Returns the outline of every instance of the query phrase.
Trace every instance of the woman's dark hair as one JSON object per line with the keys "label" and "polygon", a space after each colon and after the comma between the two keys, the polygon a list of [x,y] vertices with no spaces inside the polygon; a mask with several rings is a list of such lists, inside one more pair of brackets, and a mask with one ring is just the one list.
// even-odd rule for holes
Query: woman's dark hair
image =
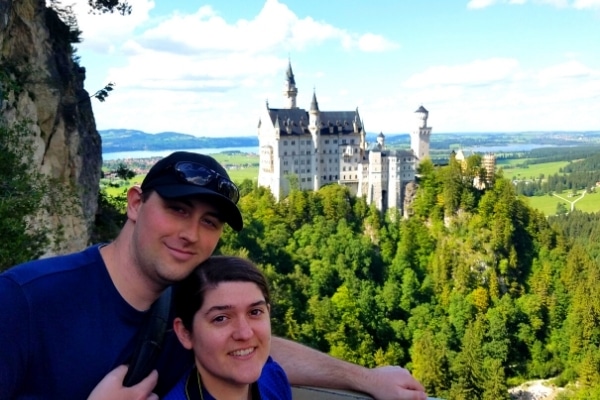
{"label": "woman's dark hair", "polygon": [[261,291],[267,304],[270,305],[270,294],[268,284],[265,276],[254,263],[244,258],[231,256],[213,256],[208,259],[196,267],[194,271],[186,278],[175,286],[174,297],[175,316],[181,318],[186,329],[192,331],[192,324],[195,313],[202,307],[206,290],[216,288],[220,282],[248,282],[255,283]]}

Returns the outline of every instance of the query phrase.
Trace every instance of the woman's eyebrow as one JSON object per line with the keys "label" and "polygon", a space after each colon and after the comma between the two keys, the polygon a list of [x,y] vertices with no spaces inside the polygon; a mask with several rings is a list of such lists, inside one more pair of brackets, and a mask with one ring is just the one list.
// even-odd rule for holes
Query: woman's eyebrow
{"label": "woman's eyebrow", "polygon": [[[233,306],[231,305],[215,305],[206,310],[205,315],[207,315],[215,311],[223,311],[228,310],[233,308]],[[266,305],[266,300],[262,299],[262,300],[257,301],[250,304],[249,307],[255,307],[261,305]]]}

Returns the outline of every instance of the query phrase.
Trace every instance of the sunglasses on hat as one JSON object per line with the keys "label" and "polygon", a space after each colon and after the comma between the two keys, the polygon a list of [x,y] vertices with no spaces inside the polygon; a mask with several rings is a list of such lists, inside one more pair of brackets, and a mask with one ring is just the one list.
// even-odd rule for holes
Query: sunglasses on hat
{"label": "sunglasses on hat", "polygon": [[215,171],[199,163],[188,161],[181,161],[171,166],[177,173],[178,177],[188,183],[196,186],[208,188],[226,197],[235,204],[237,204],[239,197],[239,190],[233,182]]}

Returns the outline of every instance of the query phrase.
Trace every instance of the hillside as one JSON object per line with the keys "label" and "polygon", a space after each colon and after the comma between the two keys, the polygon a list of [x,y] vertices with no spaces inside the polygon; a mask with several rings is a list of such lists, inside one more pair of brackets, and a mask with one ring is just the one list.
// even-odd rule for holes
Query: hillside
{"label": "hillside", "polygon": [[203,148],[240,147],[247,147],[258,146],[258,138],[253,136],[241,137],[201,137],[175,132],[163,132],[155,134],[149,134],[138,130],[116,129],[99,131],[102,139],[102,153],[144,150],[161,150]]}

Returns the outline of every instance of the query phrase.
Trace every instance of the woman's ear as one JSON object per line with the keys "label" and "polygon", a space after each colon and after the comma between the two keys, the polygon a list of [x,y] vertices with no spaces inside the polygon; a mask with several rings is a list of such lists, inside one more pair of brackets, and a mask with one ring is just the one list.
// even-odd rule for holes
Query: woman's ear
{"label": "woman's ear", "polygon": [[189,350],[193,348],[192,338],[191,332],[187,330],[183,323],[182,319],[178,317],[174,319],[173,328],[179,340],[183,347]]}

